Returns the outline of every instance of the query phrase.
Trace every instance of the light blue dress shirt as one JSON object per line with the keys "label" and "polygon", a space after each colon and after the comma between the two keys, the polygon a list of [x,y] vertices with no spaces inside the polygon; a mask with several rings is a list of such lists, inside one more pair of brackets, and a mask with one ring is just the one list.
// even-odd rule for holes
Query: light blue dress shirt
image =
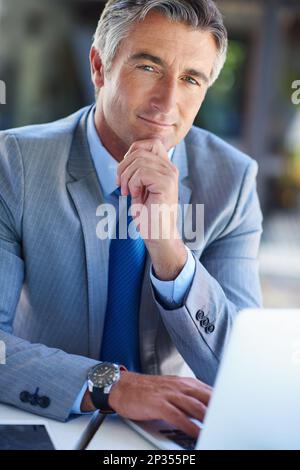
{"label": "light blue dress shirt", "polygon": [[[118,214],[118,200],[117,196],[113,194],[117,187],[116,182],[116,178],[118,163],[106,149],[103,145],[96,130],[94,122],[94,117],[95,107],[93,107],[89,114],[87,125],[87,138],[91,154],[103,195],[105,203],[113,204]],[[151,281],[155,291],[158,300],[167,308],[172,309],[180,307],[191,285],[195,271],[195,261],[190,250],[186,247],[188,256],[186,263],[182,270],[176,279],[172,281],[161,281],[155,275],[151,265],[150,275]],[[71,413],[76,414],[83,414],[80,410],[81,401],[87,388],[87,382],[86,382],[76,399],[72,409]],[[170,160],[172,160],[174,149],[173,147],[168,153]]]}

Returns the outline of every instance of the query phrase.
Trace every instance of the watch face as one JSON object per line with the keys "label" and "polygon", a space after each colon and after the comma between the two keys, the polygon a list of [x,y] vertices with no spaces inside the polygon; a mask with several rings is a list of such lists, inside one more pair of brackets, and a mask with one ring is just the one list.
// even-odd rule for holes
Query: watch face
{"label": "watch face", "polygon": [[103,363],[95,367],[89,374],[89,379],[93,384],[95,386],[100,388],[113,384],[116,379],[116,370],[114,366],[115,365]]}

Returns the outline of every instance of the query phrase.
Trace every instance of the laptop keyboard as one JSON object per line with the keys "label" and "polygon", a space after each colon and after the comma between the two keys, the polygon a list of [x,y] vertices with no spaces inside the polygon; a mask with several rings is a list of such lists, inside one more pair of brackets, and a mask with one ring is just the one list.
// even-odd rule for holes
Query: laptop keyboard
{"label": "laptop keyboard", "polygon": [[193,438],[189,436],[183,432],[177,429],[166,429],[158,431],[170,440],[174,442],[185,450],[194,450],[194,449],[196,445],[196,439]]}

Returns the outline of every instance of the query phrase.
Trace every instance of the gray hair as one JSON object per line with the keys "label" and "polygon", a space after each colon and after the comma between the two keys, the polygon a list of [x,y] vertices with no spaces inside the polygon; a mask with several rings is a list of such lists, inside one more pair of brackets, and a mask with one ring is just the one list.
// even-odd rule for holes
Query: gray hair
{"label": "gray hair", "polygon": [[100,55],[105,68],[109,71],[120,44],[129,34],[134,24],[143,21],[148,13],[153,10],[160,12],[172,21],[185,23],[193,28],[208,31],[213,35],[217,48],[218,54],[214,64],[210,78],[209,87],[213,84],[218,77],[224,65],[226,58],[228,42],[226,29],[224,25],[222,15],[213,0],[191,0],[189,1],[181,0],[109,0],[106,4],[101,16],[94,36],[93,45]]}

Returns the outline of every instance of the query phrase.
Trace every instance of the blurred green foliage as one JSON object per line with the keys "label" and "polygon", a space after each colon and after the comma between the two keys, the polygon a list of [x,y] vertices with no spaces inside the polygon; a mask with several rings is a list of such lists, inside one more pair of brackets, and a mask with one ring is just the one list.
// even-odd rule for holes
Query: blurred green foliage
{"label": "blurred green foliage", "polygon": [[219,78],[209,90],[199,113],[195,121],[196,125],[207,129],[223,137],[236,137],[241,135],[243,124],[243,102],[245,95],[246,68],[247,52],[247,44],[239,40],[230,40],[229,44],[227,60]]}

